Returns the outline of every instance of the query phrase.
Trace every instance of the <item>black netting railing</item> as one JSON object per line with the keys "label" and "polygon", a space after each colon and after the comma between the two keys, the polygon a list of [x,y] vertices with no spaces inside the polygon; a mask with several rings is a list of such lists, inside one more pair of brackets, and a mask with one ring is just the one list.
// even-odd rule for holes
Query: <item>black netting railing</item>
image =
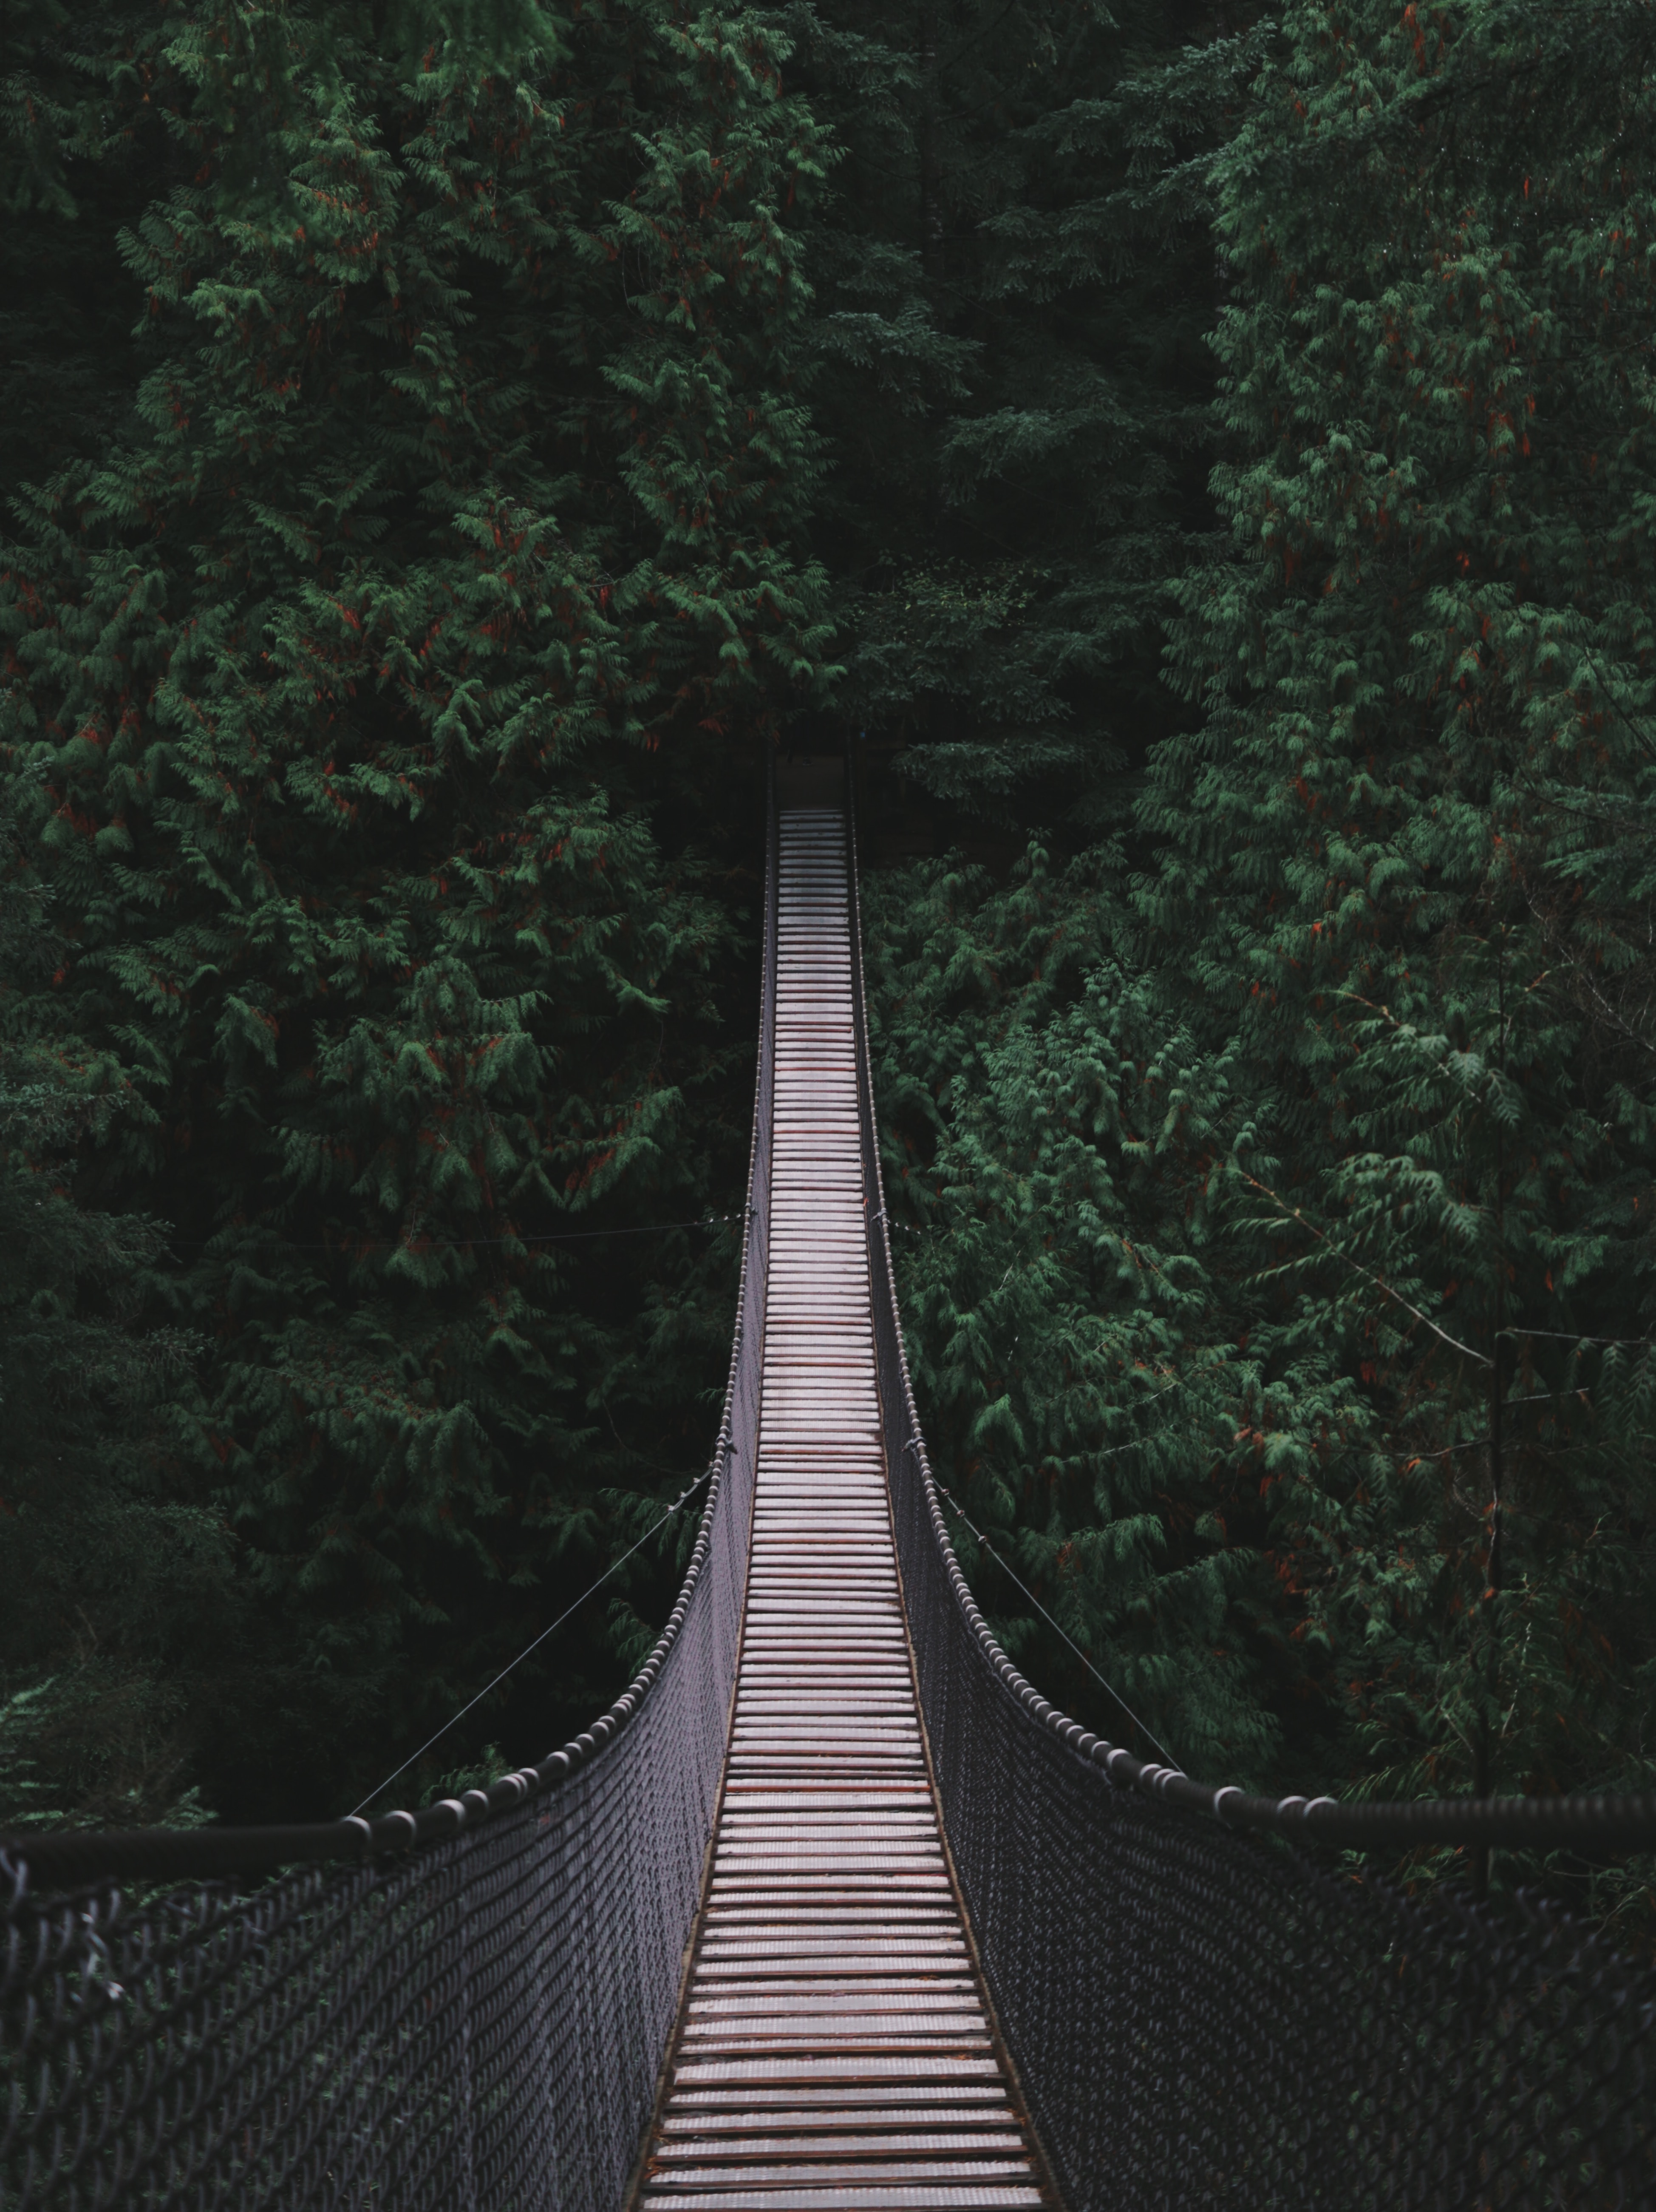
{"label": "black netting railing", "polygon": [[915,1413],[893,1290],[858,975],[858,1030],[877,1357],[899,1555],[925,1719],[948,1838],[985,1977],[1053,2179],[1071,2212],[1429,2208],[1625,2208],[1656,2206],[1656,1971],[1623,1961],[1591,1930],[1534,1901],[1498,1915],[1444,1893],[1416,1905],[1377,1881],[1345,1879],[1305,1856],[1313,1839],[1356,1845],[1429,1840],[1605,1846],[1656,1844],[1656,1802],[1635,1799],[1350,1807],[1208,1789],[1106,1744],[1039,1698],[990,1635],[953,1553]]}
{"label": "black netting railing", "polygon": [[[422,1813],[286,1830],[15,1838],[0,1860],[0,2187],[2,2212],[296,2208],[325,2212],[616,2212],[640,2144],[676,2013],[725,1760],[747,1571],[764,1328],[775,945],[773,899],[767,902],[763,1019],[738,1323],[709,1498],[683,1589],[662,1639],[630,1688],[590,1730],[536,1767]],[[173,1882],[200,1877],[138,1907],[123,1897],[119,1879]],[[227,1875],[350,1855],[357,1864],[313,1864],[239,1888]]]}

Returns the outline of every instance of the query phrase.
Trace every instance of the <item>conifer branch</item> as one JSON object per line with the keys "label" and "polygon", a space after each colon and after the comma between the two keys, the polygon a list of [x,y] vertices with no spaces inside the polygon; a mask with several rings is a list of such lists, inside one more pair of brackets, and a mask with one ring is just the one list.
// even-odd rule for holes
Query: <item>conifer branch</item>
{"label": "conifer branch", "polygon": [[1242,1180],[1271,1200],[1285,1216],[1299,1223],[1329,1249],[1332,1255],[1373,1283],[1383,1295],[1402,1307],[1451,1348],[1483,1366],[1493,1366],[1491,1359],[1456,1339],[1386,1282],[1380,1275],[1343,1250],[1300,1209],[1290,1206],[1272,1189],[1244,1170],[1240,1170]]}

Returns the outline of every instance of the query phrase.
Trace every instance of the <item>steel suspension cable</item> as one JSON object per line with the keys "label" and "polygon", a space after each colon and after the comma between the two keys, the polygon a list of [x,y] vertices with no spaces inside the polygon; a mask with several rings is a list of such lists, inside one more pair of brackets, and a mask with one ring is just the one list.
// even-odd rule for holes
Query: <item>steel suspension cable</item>
{"label": "steel suspension cable", "polygon": [[613,1562],[572,1604],[525,1647],[494,1679],[351,1809],[350,1818],[359,1817],[367,1806],[481,1703],[525,1660],[594,1595],[612,1576],[668,1524],[709,1478],[714,1469],[712,1463],[666,1509],[658,1521]]}
{"label": "steel suspension cable", "polygon": [[1089,1673],[1174,1771],[1182,1773],[1182,1767],[1088,1657],[1083,1650],[973,1522],[934,1471],[934,1486],[984,1551],[987,1552],[1074,1654]]}

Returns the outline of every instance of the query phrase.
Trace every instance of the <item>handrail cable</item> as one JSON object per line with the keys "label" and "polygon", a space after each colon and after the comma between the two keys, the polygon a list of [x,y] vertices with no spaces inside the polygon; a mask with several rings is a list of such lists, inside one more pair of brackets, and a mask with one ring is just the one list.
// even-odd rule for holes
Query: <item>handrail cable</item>
{"label": "handrail cable", "polygon": [[949,1498],[930,1466],[914,1400],[892,1271],[858,946],[853,940],[853,994],[874,1334],[890,1504],[932,1773],[974,1947],[1059,2199],[1072,2212],[1150,2203],[1177,2212],[1247,2206],[1262,2212],[1447,2212],[1475,2203],[1495,2212],[1656,2204],[1656,2128],[1649,2091],[1656,2045],[1656,1966],[1617,1954],[1612,1935],[1531,1889],[1486,1906],[1451,1880],[1410,1895],[1380,1867],[1331,1866],[1302,1850],[1307,1841],[1361,1849],[1489,1843],[1592,1856],[1656,1844],[1656,1796],[1356,1804],[1214,1790],[1102,1741],[1041,1695],[1013,1664],[978,1607],[950,1539]]}
{"label": "handrail cable", "polygon": [[705,1502],[679,1594],[658,1638],[625,1690],[576,1737],[532,1765],[416,1810],[277,1826],[0,1834],[0,2212],[313,2212],[371,2201],[391,2212],[616,2212],[647,2121],[674,2022],[726,1759],[747,1586],[767,1314],[777,954],[775,816],[769,810],[759,1046],[739,1282],[725,1394],[710,1468],[665,1510],[651,1500],[647,1528],[609,1576],[701,1495]]}

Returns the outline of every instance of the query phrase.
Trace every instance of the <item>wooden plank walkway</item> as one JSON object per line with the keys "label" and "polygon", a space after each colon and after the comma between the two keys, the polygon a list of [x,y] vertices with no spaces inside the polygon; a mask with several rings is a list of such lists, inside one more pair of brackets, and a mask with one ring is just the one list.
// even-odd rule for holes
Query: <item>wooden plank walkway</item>
{"label": "wooden plank walkway", "polygon": [[830,2212],[830,2208],[1023,2207],[1041,2203],[1020,2116],[997,2057],[944,1856],[922,1746],[884,1483],[877,1402],[858,1118],[845,826],[838,812],[798,810],[781,813],[771,1247],[753,1551],[731,1748],[705,1912],[640,2203],[652,2212]]}

